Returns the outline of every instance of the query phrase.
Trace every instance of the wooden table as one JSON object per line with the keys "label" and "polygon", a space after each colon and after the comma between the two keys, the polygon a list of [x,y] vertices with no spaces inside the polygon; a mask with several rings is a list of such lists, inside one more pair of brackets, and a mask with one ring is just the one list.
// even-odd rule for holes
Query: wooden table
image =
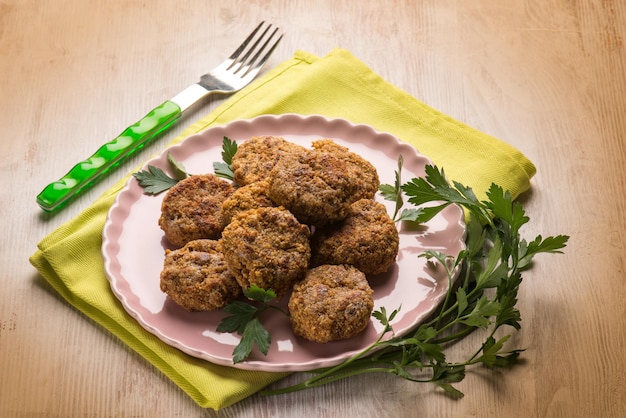
{"label": "wooden table", "polygon": [[[0,294],[0,416],[255,416],[337,416],[626,417],[626,214],[626,148],[626,5],[618,0],[493,1],[489,0],[353,1],[152,1],[6,0],[0,2],[0,122],[2,139],[0,216],[2,220]],[[348,49],[386,79],[440,111],[516,146],[538,166],[531,190],[520,198],[532,220],[525,230],[527,236],[565,234],[572,236],[564,255],[538,257],[535,267],[527,273],[518,299],[524,325],[515,342],[527,348],[522,365],[506,371],[475,370],[458,387],[467,394],[462,400],[452,401],[431,385],[412,384],[391,376],[369,375],[290,395],[266,398],[256,395],[220,412],[203,410],[145,360],[68,305],[51,290],[27,261],[41,238],[76,215],[120,177],[113,175],[56,216],[43,216],[34,199],[41,189],[158,103],[178,92],[219,60],[262,18],[284,26],[288,33],[271,60],[272,66],[292,56],[298,48],[323,56],[336,46]],[[132,160],[131,167],[158,151],[187,125],[182,123]],[[211,111],[222,99],[212,99],[188,116],[187,124]],[[457,345],[454,353],[464,353],[464,344]]]}

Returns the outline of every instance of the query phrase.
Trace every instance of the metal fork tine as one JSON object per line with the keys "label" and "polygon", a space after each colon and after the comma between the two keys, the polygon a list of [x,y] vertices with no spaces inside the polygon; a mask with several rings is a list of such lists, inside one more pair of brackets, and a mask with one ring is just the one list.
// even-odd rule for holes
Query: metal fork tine
{"label": "metal fork tine", "polygon": [[249,67],[246,71],[243,76],[245,76],[252,72],[254,74],[262,68],[281,40],[284,34],[283,32],[266,53],[257,64],[253,66],[254,63],[258,58],[261,53],[265,48],[278,29],[278,27],[271,36],[266,42],[262,49],[257,53]]}
{"label": "metal fork tine", "polygon": [[[251,54],[256,50],[263,39],[270,29],[271,29],[272,25],[270,24],[257,39],[254,43],[246,52],[243,57],[237,59],[226,69],[230,71],[235,64],[241,64],[233,71],[235,74],[245,67],[247,61]],[[273,34],[270,37],[271,40],[271,37]]]}
{"label": "metal fork tine", "polygon": [[261,21],[258,26],[254,29],[241,45],[230,55],[229,59],[233,60],[233,64],[235,61],[241,54],[263,25],[266,21]]}
{"label": "metal fork tine", "polygon": [[199,84],[205,89],[211,91],[231,92],[239,90],[251,81],[259,72],[282,38],[284,33],[281,33],[279,37],[275,39],[279,28],[270,23],[266,25],[266,21],[262,21],[235,51],[232,55],[208,73],[201,76]]}
{"label": "metal fork tine", "polygon": [[[249,73],[254,66],[255,63],[266,48],[278,30],[278,28],[275,28],[271,35],[267,39],[263,45],[256,53],[251,60],[247,62],[245,66],[241,68],[246,68],[245,72],[241,75],[244,77]],[[276,45],[275,45],[269,50],[272,51]]]}

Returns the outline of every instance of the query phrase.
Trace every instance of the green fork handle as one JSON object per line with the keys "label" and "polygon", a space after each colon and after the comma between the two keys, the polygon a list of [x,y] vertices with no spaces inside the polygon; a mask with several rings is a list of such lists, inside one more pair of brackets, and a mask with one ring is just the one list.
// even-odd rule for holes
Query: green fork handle
{"label": "green fork handle", "polygon": [[75,197],[95,183],[98,178],[102,176],[163,131],[172,125],[180,116],[182,112],[180,107],[174,102],[168,100],[156,107],[140,120],[125,130],[116,138],[102,146],[89,158],[77,164],[62,178],[46,186],[37,197],[37,202],[42,209],[47,212],[54,212],[68,203]]}

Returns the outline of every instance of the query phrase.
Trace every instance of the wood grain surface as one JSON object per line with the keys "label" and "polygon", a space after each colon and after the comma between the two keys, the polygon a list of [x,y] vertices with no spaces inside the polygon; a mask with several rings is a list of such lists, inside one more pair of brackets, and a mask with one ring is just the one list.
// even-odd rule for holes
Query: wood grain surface
{"label": "wood grain surface", "polygon": [[[161,0],[0,0],[0,125],[2,153],[0,160],[0,417],[69,416],[195,417],[315,417],[626,417],[626,197],[626,80],[626,3],[620,0],[386,0],[289,0],[173,1]],[[120,177],[110,176],[58,215],[44,216],[34,201],[40,190],[157,104],[177,93],[216,63],[261,19],[272,21],[288,31],[269,64],[275,65],[302,49],[322,56],[336,46],[348,49],[387,80],[440,111],[507,142],[521,150],[538,168],[531,190],[520,198],[532,220],[524,232],[530,236],[564,234],[572,236],[564,256],[538,256],[536,266],[526,274],[519,296],[523,330],[514,336],[516,345],[527,347],[522,365],[502,372],[475,368],[458,387],[467,394],[462,400],[450,400],[432,385],[413,384],[387,375],[362,376],[290,395],[266,398],[256,395],[221,411],[203,410],[146,361],[62,300],[40,277],[27,261],[41,238],[78,214]],[[124,166],[129,169],[159,150],[191,122],[205,115],[222,101],[218,97],[193,110],[184,121]],[[472,337],[451,349],[449,356],[462,356],[471,347]]]}

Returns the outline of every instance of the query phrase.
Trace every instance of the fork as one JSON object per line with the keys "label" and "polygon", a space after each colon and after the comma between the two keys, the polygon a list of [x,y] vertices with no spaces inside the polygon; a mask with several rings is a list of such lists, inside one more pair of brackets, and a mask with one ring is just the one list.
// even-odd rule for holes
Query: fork
{"label": "fork", "polygon": [[127,128],[117,137],[103,145],[90,157],[78,163],[64,176],[58,180],[47,185],[37,197],[37,203],[46,212],[56,212],[94,184],[104,175],[169,127],[189,108],[203,98],[214,93],[233,93],[248,85],[259,73],[282,38],[284,33],[277,35],[279,28],[262,21],[230,56],[207,74],[202,75],[197,83],[191,85],[169,100],[156,107],[140,120]]}

